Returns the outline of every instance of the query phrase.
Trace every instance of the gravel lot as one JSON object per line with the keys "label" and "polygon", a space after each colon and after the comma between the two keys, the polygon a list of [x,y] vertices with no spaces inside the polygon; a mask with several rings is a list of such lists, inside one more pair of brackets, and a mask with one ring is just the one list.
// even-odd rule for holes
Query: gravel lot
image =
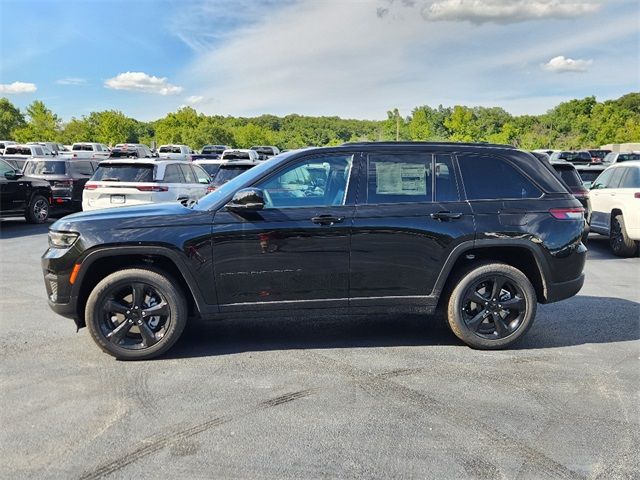
{"label": "gravel lot", "polygon": [[191,326],[169,355],[150,362],[120,363],[98,350],[85,328],[76,334],[73,322],[55,315],[47,306],[39,259],[46,247],[46,226],[26,225],[21,219],[0,222],[1,401],[0,478],[12,478],[399,478],[639,478],[640,368],[640,259],[613,258],[603,237],[591,236],[586,285],[578,297],[540,308],[533,328],[515,350],[485,353],[467,348],[436,322],[417,317],[393,317],[284,321],[257,318]]}

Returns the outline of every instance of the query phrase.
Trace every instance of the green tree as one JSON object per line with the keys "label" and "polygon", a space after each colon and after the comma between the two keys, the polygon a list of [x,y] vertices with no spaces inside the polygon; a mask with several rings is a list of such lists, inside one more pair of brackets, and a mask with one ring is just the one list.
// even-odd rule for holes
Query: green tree
{"label": "green tree", "polygon": [[28,120],[27,124],[14,130],[14,134],[17,140],[21,142],[38,141],[50,141],[57,138],[60,130],[61,122],[58,116],[48,109],[42,101],[36,100],[27,107],[26,111]]}
{"label": "green tree", "polygon": [[457,105],[454,108],[449,118],[444,120],[444,124],[450,132],[450,140],[454,141],[471,142],[479,140],[481,133],[479,128],[475,122],[475,117],[472,108]]}
{"label": "green tree", "polygon": [[0,98],[0,139],[7,140],[13,140],[13,132],[15,129],[23,127],[25,124],[25,120],[24,116],[17,107],[16,107],[6,98]]}
{"label": "green tree", "polygon": [[270,145],[274,143],[274,136],[271,131],[263,127],[261,127],[252,123],[248,123],[247,125],[235,128],[233,133],[237,146],[243,148],[248,148],[254,145]]}
{"label": "green tree", "polygon": [[424,141],[430,139],[432,135],[432,128],[426,110],[422,108],[414,110],[408,126],[409,134],[410,139],[416,141],[420,140]]}

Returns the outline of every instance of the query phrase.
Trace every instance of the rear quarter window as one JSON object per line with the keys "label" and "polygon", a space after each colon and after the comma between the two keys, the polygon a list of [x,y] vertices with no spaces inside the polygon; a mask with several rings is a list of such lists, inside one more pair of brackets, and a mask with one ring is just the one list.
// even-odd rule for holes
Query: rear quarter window
{"label": "rear quarter window", "polygon": [[558,174],[561,179],[570,187],[582,186],[582,181],[577,171],[573,168],[569,166],[564,166],[554,165],[554,169]]}
{"label": "rear quarter window", "polygon": [[463,155],[458,157],[464,187],[468,200],[524,199],[540,198],[542,191],[528,178],[507,160],[491,156],[473,155]]}

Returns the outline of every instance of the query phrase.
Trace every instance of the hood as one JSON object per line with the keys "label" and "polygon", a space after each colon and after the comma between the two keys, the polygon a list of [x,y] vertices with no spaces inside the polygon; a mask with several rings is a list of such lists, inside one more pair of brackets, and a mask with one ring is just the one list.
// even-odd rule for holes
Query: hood
{"label": "hood", "polygon": [[166,203],[147,204],[143,205],[95,210],[85,212],[81,212],[66,216],[57,221],[51,226],[51,230],[72,231],[81,231],[85,229],[106,229],[119,230],[123,229],[180,226],[193,222],[198,222],[203,219],[210,221],[212,216],[210,212],[197,212],[177,202],[168,202]]}

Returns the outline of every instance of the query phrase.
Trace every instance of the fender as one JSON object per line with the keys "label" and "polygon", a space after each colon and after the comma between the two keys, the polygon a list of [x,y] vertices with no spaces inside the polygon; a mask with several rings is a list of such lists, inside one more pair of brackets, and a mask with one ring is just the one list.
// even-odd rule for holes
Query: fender
{"label": "fender", "polygon": [[157,246],[143,246],[127,246],[99,247],[91,251],[81,259],[80,269],[71,291],[71,301],[75,304],[78,298],[80,289],[84,278],[91,266],[96,260],[107,257],[113,257],[139,254],[145,256],[154,255],[164,257],[172,261],[178,270],[183,276],[196,304],[196,307],[203,317],[218,313],[217,305],[211,305],[206,303],[198,285],[179,253],[167,247]]}
{"label": "fender", "polygon": [[547,299],[547,283],[548,267],[547,262],[538,246],[532,244],[530,239],[515,239],[491,239],[469,240],[461,243],[452,250],[447,258],[441,271],[435,283],[431,296],[439,297],[454,266],[458,259],[468,251],[485,247],[515,247],[524,248],[533,254],[538,269],[542,280],[544,298]]}

